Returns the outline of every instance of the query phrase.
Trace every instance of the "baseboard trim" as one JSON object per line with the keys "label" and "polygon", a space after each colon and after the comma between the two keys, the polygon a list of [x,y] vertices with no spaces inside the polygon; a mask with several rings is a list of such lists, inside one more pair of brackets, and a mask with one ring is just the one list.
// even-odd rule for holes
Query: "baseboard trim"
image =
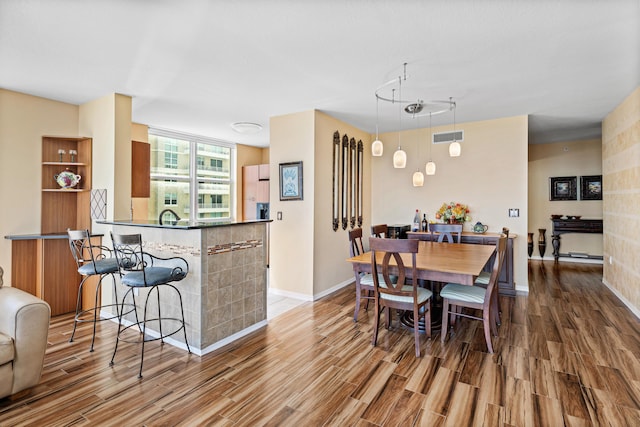
{"label": "baseboard trim", "polygon": [[623,302],[623,303],[636,317],[636,318],[640,319],[640,310],[637,308],[621,294],[620,294],[618,290],[613,287],[610,283],[603,278],[602,283]]}

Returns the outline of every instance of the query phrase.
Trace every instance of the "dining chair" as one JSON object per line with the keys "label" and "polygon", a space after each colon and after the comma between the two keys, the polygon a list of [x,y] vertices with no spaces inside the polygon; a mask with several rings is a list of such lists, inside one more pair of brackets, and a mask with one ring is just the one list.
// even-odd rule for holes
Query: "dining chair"
{"label": "dining chair", "polygon": [[[460,316],[482,321],[484,330],[485,339],[489,353],[493,353],[493,348],[491,338],[491,333],[497,336],[496,318],[495,320],[496,308],[494,304],[494,299],[498,289],[498,280],[503,262],[507,238],[503,233],[498,241],[497,246],[498,256],[495,257],[493,267],[488,285],[486,289],[478,286],[470,286],[450,283],[444,286],[440,292],[443,302],[442,322],[441,341],[444,342],[449,331],[449,318],[453,326],[456,317]],[[475,316],[462,311],[463,307],[482,311],[482,317]]]}
{"label": "dining chair", "polygon": [[[461,236],[463,228],[463,224],[448,224],[435,223],[429,224],[429,228],[431,235],[432,241],[435,241],[434,238],[435,233],[438,233],[437,238],[437,242],[443,242],[445,237],[449,243],[461,243]],[[453,236],[455,234],[458,240],[455,240]]]}
{"label": "dining chair", "polygon": [[[491,271],[482,271],[475,280],[474,285],[480,286],[486,288],[489,282],[491,274]],[[498,325],[502,324],[501,323],[501,311],[499,297],[499,288],[496,293],[495,302],[497,309],[497,313],[496,320]],[[509,228],[503,227],[502,232],[508,239],[509,232]],[[496,242],[496,248],[498,243]]]}
{"label": "dining chair", "polygon": [[[164,339],[173,335],[182,330],[184,334],[184,341],[189,353],[191,353],[187,338],[181,292],[171,283],[183,280],[190,270],[187,261],[182,257],[161,258],[144,251],[141,234],[120,235],[111,233],[113,248],[117,262],[121,283],[129,288],[124,296],[131,294],[135,306],[135,295],[140,289],[148,288],[143,309],[143,320],[138,320],[137,313],[135,322],[123,328],[122,324],[123,306],[120,310],[120,323],[110,366],[113,366],[119,341],[141,343],[141,357],[138,378],[142,378],[145,342],[159,340],[164,344]],[[161,312],[160,291],[159,286],[165,286],[174,290],[178,300],[180,317],[163,317]],[[155,290],[158,305],[153,310],[157,317],[148,318],[149,299]],[[159,334],[146,333],[148,325],[157,325]],[[180,325],[168,331],[164,330],[162,324],[168,322],[172,323]],[[126,336],[127,330],[138,331],[133,338]],[[164,297],[169,296],[163,291]]]}
{"label": "dining chair", "polygon": [[[357,322],[358,315],[360,310],[361,299],[367,300],[366,301],[365,309],[368,309],[369,301],[374,299],[373,279],[371,274],[358,271],[357,265],[353,264],[356,288],[356,297],[354,315],[354,322]],[[348,232],[349,242],[349,253],[350,257],[358,256],[366,252],[363,245],[362,236],[362,228],[355,228]]]}
{"label": "dining chair", "polygon": [[378,238],[389,238],[388,231],[388,225],[386,224],[379,224],[377,225],[372,225],[371,228],[371,235]]}
{"label": "dining chair", "polygon": [[[78,288],[76,308],[73,329],[69,342],[73,342],[78,323],[93,322],[93,330],[91,343],[89,351],[93,353],[97,322],[121,317],[119,310],[120,306],[118,298],[115,275],[118,271],[117,263],[110,249],[106,246],[93,244],[89,230],[74,230],[68,229],[67,231],[71,253],[77,265],[77,271],[83,277]],[[87,280],[92,277],[99,277],[95,288],[93,308],[83,309],[83,290]],[[114,303],[101,305],[101,289],[102,281],[108,274],[112,277],[114,296]],[[115,308],[115,313],[108,314],[106,309]]]}
{"label": "dining chair", "polygon": [[[407,284],[407,278],[417,278],[416,255],[418,251],[419,241],[415,239],[386,239],[371,237],[369,241],[371,253],[371,262],[374,285],[375,318],[372,344],[376,346],[380,319],[380,313],[384,307],[386,314],[386,326],[388,330],[391,326],[393,309],[413,311],[413,323],[416,357],[420,357],[420,347],[419,336],[420,332],[419,323],[420,317],[424,319],[425,329],[427,337],[431,337],[431,303],[432,292],[419,286],[416,279],[411,285]],[[411,255],[411,265],[405,265],[400,254]],[[391,280],[392,272],[396,277],[395,283]]]}

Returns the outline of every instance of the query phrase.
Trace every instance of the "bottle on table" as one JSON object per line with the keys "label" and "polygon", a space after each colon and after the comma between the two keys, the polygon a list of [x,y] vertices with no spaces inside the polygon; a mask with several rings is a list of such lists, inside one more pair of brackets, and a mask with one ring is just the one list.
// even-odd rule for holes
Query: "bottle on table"
{"label": "bottle on table", "polygon": [[426,217],[426,213],[424,213],[421,225],[421,231],[423,232],[427,232],[428,230],[428,223]]}
{"label": "bottle on table", "polygon": [[419,231],[420,227],[420,222],[419,211],[420,210],[416,209],[415,214],[412,225],[412,231]]}

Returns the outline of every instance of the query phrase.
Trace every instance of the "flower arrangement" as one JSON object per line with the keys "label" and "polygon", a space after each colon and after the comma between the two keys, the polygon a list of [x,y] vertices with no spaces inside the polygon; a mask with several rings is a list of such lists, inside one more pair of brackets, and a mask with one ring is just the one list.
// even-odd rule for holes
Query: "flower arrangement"
{"label": "flower arrangement", "polygon": [[451,202],[449,203],[444,203],[436,213],[435,215],[436,219],[441,219],[445,222],[451,222],[452,219],[457,222],[461,222],[470,221],[472,217],[468,216],[470,211],[467,205],[462,204],[458,203]]}

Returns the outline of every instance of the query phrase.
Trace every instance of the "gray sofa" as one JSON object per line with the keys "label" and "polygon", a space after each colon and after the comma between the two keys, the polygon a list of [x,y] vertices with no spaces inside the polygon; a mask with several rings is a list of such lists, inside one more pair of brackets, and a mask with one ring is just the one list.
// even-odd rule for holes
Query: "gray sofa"
{"label": "gray sofa", "polygon": [[0,399],[29,389],[38,383],[41,376],[46,348],[50,317],[50,307],[46,302],[28,293],[12,287],[2,286],[2,268],[0,268]]}

